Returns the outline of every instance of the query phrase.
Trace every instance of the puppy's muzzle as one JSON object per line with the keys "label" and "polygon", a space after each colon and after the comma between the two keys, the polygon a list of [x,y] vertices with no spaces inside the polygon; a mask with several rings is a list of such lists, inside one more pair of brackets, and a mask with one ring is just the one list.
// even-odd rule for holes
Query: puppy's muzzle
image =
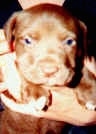
{"label": "puppy's muzzle", "polygon": [[56,60],[50,59],[46,58],[48,59],[41,60],[39,63],[40,69],[46,77],[51,77],[49,76],[53,75],[59,71],[59,68],[56,62],[54,61]]}

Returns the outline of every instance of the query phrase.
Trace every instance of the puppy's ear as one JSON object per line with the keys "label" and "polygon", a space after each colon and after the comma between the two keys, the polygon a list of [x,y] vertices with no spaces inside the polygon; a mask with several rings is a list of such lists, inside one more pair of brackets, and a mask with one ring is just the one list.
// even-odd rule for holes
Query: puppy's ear
{"label": "puppy's ear", "polygon": [[5,37],[7,41],[10,46],[11,49],[13,49],[13,44],[15,36],[14,35],[16,23],[18,13],[13,13],[13,14],[8,20],[5,24],[4,27],[4,31]]}
{"label": "puppy's ear", "polygon": [[82,69],[84,65],[84,60],[87,54],[86,48],[87,42],[87,28],[85,24],[83,22],[79,21],[79,31],[77,43],[78,44],[77,49],[76,60],[75,58],[76,65],[75,70],[75,74],[72,80],[69,84],[70,87],[76,87],[80,81],[82,76]]}

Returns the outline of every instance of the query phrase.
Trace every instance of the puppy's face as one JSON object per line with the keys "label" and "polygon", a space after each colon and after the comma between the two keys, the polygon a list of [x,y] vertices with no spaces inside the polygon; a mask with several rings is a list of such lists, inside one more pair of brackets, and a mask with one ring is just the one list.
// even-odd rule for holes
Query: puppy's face
{"label": "puppy's face", "polygon": [[16,53],[17,59],[16,61],[18,69],[21,74],[27,81],[37,84],[42,84],[50,86],[59,85],[61,86],[66,85],[71,82],[76,72],[81,71],[79,67],[78,71],[79,64],[82,65],[82,60],[84,53],[84,48],[83,50],[84,42],[84,38],[83,31],[79,22],[68,13],[60,7],[53,5],[49,5],[43,4],[45,5],[40,5],[32,8],[25,11],[22,11],[13,15],[9,20],[5,27],[5,33],[8,40],[8,41],[12,43],[13,36],[14,38],[14,45]]}

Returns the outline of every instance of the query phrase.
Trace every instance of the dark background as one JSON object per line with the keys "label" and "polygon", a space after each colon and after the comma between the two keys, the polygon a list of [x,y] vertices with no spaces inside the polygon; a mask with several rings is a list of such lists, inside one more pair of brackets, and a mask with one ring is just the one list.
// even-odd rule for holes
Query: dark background
{"label": "dark background", "polygon": [[22,9],[18,1],[19,0],[0,0],[0,28],[2,28],[4,24],[14,11],[17,11]]}
{"label": "dark background", "polygon": [[83,21],[87,26],[88,30],[88,40],[92,41],[90,42],[92,43],[88,44],[88,54],[90,57],[93,56],[95,57],[95,61],[96,59],[96,0],[66,0],[63,6],[65,7],[74,15],[79,19]]}

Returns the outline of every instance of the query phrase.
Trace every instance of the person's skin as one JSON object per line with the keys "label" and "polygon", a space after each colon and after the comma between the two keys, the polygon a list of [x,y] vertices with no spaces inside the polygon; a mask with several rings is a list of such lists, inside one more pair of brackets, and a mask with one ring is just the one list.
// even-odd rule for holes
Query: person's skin
{"label": "person's skin", "polygon": [[49,3],[58,4],[59,5],[63,5],[63,4],[65,0],[29,0],[31,1],[25,0],[18,0],[23,9],[29,8],[34,5],[46,2]]}
{"label": "person's skin", "polygon": [[25,104],[20,104],[16,103],[12,100],[10,100],[7,98],[2,94],[1,93],[1,98],[3,101],[3,103],[5,103],[7,107],[16,112],[22,113],[25,114],[33,115],[37,117],[44,118],[54,119],[55,120],[62,121],[76,125],[82,126],[95,124],[96,122],[96,113],[95,111],[91,111],[86,109],[79,104],[73,91],[72,90],[64,89],[66,90],[62,90],[58,93],[57,93],[53,91],[52,94],[52,104],[48,109],[48,110],[44,112],[45,111],[37,111],[34,109],[34,105],[33,103]]}
{"label": "person's skin", "polygon": [[[41,111],[37,111],[34,109],[34,105],[33,103],[25,104],[19,104],[15,103],[15,101],[9,99],[4,96],[4,94],[1,94],[1,98],[6,105],[8,107],[12,110],[18,112],[26,114],[30,114],[35,116],[38,117],[42,117],[57,120],[67,122],[76,125],[91,125],[96,123],[96,112],[88,110],[83,107],[78,103],[77,99],[73,90],[70,90],[66,88],[66,89],[58,91],[60,92],[58,93],[52,90],[52,104],[48,109],[46,112]],[[4,84],[2,87],[0,92],[4,91]],[[89,62],[91,67],[92,62],[91,64],[89,60],[86,64],[88,63],[89,65]],[[96,73],[96,72],[93,71],[93,73]],[[6,90],[6,85],[5,88]]]}

